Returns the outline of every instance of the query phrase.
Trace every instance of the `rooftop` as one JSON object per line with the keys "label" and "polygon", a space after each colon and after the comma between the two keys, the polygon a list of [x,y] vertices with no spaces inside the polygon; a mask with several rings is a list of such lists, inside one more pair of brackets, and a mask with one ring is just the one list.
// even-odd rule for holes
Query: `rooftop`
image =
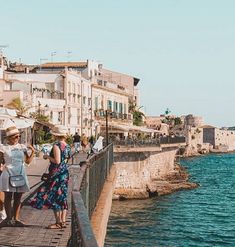
{"label": "rooftop", "polygon": [[42,68],[59,68],[63,67],[78,68],[86,68],[87,66],[87,62],[48,62],[50,63],[45,63],[40,66]]}

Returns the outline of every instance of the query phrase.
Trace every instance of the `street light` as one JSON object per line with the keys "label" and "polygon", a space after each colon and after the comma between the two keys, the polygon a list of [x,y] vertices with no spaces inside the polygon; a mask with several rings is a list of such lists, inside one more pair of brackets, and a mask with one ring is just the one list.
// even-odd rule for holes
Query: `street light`
{"label": "street light", "polygon": [[46,58],[40,58],[40,72],[41,70],[41,66],[43,61],[48,61],[48,59]]}
{"label": "street light", "polygon": [[70,58],[71,58],[72,51],[67,51],[67,58],[68,62],[70,62]]}
{"label": "street light", "polygon": [[57,53],[58,52],[54,51],[52,52],[51,53],[51,62],[53,62],[53,58]]}

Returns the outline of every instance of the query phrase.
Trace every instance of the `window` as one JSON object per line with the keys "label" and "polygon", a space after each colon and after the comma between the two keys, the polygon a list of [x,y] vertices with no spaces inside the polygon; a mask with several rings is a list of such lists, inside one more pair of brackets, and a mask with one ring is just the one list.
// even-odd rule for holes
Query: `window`
{"label": "window", "polygon": [[95,97],[95,110],[98,110],[98,97]]}
{"label": "window", "polygon": [[112,112],[112,102],[113,101],[109,100],[107,102],[107,110],[111,110]]}
{"label": "window", "polygon": [[88,106],[91,106],[91,98],[88,98]]}
{"label": "window", "polygon": [[119,113],[123,113],[123,104],[121,103],[119,103]]}
{"label": "window", "polygon": [[62,124],[62,120],[63,112],[58,112],[58,121],[61,125]]}
{"label": "window", "polygon": [[114,112],[118,112],[118,102],[114,101]]}
{"label": "window", "polygon": [[80,109],[77,109],[77,124],[80,125]]}

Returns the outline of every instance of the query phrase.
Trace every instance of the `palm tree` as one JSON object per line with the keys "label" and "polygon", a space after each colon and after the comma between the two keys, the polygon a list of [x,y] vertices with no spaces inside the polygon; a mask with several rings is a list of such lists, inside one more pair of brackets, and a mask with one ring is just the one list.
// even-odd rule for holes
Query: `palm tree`
{"label": "palm tree", "polygon": [[11,102],[7,104],[7,107],[11,109],[15,109],[18,116],[24,116],[26,114],[30,107],[25,106],[24,104],[19,97],[15,98],[11,101]]}
{"label": "palm tree", "polygon": [[135,103],[132,101],[130,101],[129,104],[129,112],[133,114],[133,124],[139,126],[141,126],[143,123],[143,117],[145,117],[145,114],[141,111],[139,110],[144,106],[137,107],[136,103]]}

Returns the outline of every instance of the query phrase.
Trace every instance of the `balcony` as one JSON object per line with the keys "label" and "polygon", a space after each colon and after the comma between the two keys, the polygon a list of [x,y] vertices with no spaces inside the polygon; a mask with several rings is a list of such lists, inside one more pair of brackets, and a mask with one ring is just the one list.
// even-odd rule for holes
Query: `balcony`
{"label": "balcony", "polygon": [[[131,120],[133,119],[132,114],[127,114],[115,112],[110,112],[109,110],[108,114],[109,118],[115,120],[115,119],[120,120]],[[104,110],[95,110],[94,112],[94,116],[98,119],[100,119],[105,118],[106,114],[106,111]]]}

